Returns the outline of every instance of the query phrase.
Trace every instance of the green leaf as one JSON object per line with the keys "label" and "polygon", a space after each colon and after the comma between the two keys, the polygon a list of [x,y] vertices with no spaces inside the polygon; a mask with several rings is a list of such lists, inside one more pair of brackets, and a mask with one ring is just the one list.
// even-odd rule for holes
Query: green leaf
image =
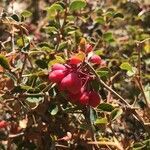
{"label": "green leaf", "polygon": [[146,150],[150,149],[150,139],[145,140],[140,142],[138,142],[133,145],[133,150],[143,150],[146,149],[144,150],[148,149]]}
{"label": "green leaf", "polygon": [[51,48],[47,46],[43,46],[42,48],[41,46],[41,51],[52,52],[50,53],[54,52]]}
{"label": "green leaf", "polygon": [[132,71],[132,66],[127,62],[123,62],[120,66],[121,69],[123,70]]}
{"label": "green leaf", "polygon": [[46,42],[41,42],[43,43],[39,43],[38,46],[42,48],[42,47],[46,46],[44,47],[47,47],[51,48],[51,45],[50,44]]}
{"label": "green leaf", "polygon": [[66,48],[67,48],[68,42],[66,41],[61,43],[60,42],[58,49],[58,50],[62,50]]}
{"label": "green leaf", "polygon": [[57,29],[56,27],[52,26],[47,26],[49,27],[45,27],[44,29],[47,33],[51,33],[56,34],[58,30]]}
{"label": "green leaf", "polygon": [[14,14],[10,17],[13,18],[15,21],[19,22],[20,20],[19,16],[16,14]]}
{"label": "green leaf", "polygon": [[102,109],[100,110],[110,112],[114,110],[114,108],[111,104],[105,103],[101,103],[98,107],[98,109]]}
{"label": "green leaf", "polygon": [[55,115],[58,113],[58,106],[56,105],[55,105],[51,106],[51,108],[49,110],[50,114],[54,116]]}
{"label": "green leaf", "polygon": [[109,123],[108,122],[107,118],[100,118],[96,119],[97,120],[93,123],[96,125],[105,124]]}
{"label": "green leaf", "polygon": [[110,115],[111,120],[115,120],[116,119],[123,113],[122,109],[118,108],[117,108],[113,110]]}
{"label": "green leaf", "polygon": [[36,96],[29,96],[25,99],[29,102],[32,103],[39,103],[39,102],[44,100],[44,97],[38,96],[34,95]]}
{"label": "green leaf", "polygon": [[8,61],[6,57],[4,55],[0,54],[0,65],[4,68],[8,70],[10,70],[10,66]]}
{"label": "green leaf", "polygon": [[102,17],[98,17],[97,19],[96,17],[95,23],[104,24],[105,22],[104,18]]}
{"label": "green leaf", "polygon": [[27,18],[33,15],[32,14],[30,11],[26,10],[25,10],[20,14],[24,17]]}
{"label": "green leaf", "polygon": [[97,92],[99,91],[100,87],[100,86],[101,85],[97,84],[97,80],[92,80],[91,83],[93,89]]}
{"label": "green leaf", "polygon": [[63,8],[60,4],[56,3],[52,4],[49,8],[48,6],[46,9],[48,12],[53,12],[63,10]]}
{"label": "green leaf", "polygon": [[96,121],[97,117],[96,111],[92,108],[91,107],[89,108],[90,114],[90,121],[93,123]]}
{"label": "green leaf", "polygon": [[70,5],[70,7],[69,7],[71,11],[79,10],[85,7],[86,5],[86,1],[84,0],[73,0]]}
{"label": "green leaf", "polygon": [[48,67],[50,67],[57,63],[60,63],[59,60],[53,59],[55,60],[53,60],[48,63]]}
{"label": "green leaf", "polygon": [[51,19],[52,19],[56,16],[57,12],[58,11],[62,11],[63,9],[63,8],[60,4],[56,3],[52,4],[49,8],[48,6],[46,9],[48,13],[48,18]]}
{"label": "green leaf", "polygon": [[113,17],[116,18],[124,18],[124,15],[121,13],[115,13]]}
{"label": "green leaf", "polygon": [[108,76],[109,72],[107,71],[101,70],[103,71],[96,72],[101,76],[99,77]]}
{"label": "green leaf", "polygon": [[22,37],[18,38],[16,42],[17,44],[17,46],[22,47],[27,46],[29,42],[29,40],[25,35],[22,39]]}
{"label": "green leaf", "polygon": [[132,66],[132,70],[127,71],[127,75],[130,77],[136,74],[137,68],[133,67]]}
{"label": "green leaf", "polygon": [[101,68],[96,71],[97,73],[100,77],[108,77],[110,73],[110,70],[107,68]]}
{"label": "green leaf", "polygon": [[35,62],[38,66],[39,67],[43,69],[48,68],[48,65],[46,61],[45,60],[37,59]]}
{"label": "green leaf", "polygon": [[111,32],[107,32],[103,34],[103,37],[105,41],[109,41],[109,40],[113,39],[113,36]]}
{"label": "green leaf", "polygon": [[56,60],[57,60],[61,63],[65,63],[65,60],[60,56],[55,55],[57,56],[55,56]]}

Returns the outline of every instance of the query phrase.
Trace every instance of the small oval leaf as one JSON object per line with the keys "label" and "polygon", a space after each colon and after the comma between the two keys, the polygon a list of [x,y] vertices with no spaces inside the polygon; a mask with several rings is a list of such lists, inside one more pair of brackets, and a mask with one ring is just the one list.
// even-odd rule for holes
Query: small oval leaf
{"label": "small oval leaf", "polygon": [[33,15],[32,14],[30,11],[26,10],[25,10],[20,14],[24,17],[27,18]]}
{"label": "small oval leaf", "polygon": [[114,110],[114,108],[111,104],[105,103],[101,103],[98,107],[98,109],[100,109],[104,111],[110,112]]}
{"label": "small oval leaf", "polygon": [[5,69],[10,70],[10,66],[8,61],[6,57],[4,55],[0,54],[0,65]]}
{"label": "small oval leaf", "polygon": [[117,108],[113,110],[110,115],[111,120],[115,120],[116,119],[123,113],[122,109],[118,108]]}
{"label": "small oval leaf", "polygon": [[50,109],[52,110],[49,110],[50,114],[54,116],[55,115],[58,113],[58,106],[54,106]]}
{"label": "small oval leaf", "polygon": [[123,62],[120,66],[121,69],[123,70],[132,71],[132,66],[127,62]]}
{"label": "small oval leaf", "polygon": [[108,122],[107,118],[100,118],[96,119],[96,120],[94,124],[97,125],[103,124],[107,124]]}
{"label": "small oval leaf", "polygon": [[72,11],[79,10],[85,7],[86,5],[86,1],[84,0],[75,0],[71,2],[70,7],[71,12]]}

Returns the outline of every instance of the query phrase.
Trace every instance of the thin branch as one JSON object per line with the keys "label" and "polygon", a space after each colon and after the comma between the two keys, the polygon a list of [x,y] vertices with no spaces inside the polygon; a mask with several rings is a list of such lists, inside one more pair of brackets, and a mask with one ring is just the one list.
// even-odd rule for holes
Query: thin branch
{"label": "thin branch", "polygon": [[24,133],[22,131],[21,133],[15,134],[11,134],[10,133],[9,138],[14,138],[24,135]]}
{"label": "thin branch", "polygon": [[123,150],[122,146],[121,148],[120,145],[117,144],[113,142],[107,141],[98,141],[94,142],[96,141],[90,141],[92,142],[88,142],[88,144],[92,144],[93,145],[97,144],[103,146],[111,146],[115,147],[119,150]]}
{"label": "thin branch", "polygon": [[150,38],[147,38],[141,41],[136,41],[137,44],[141,44],[145,42],[150,40]]}
{"label": "thin branch", "polygon": [[[148,100],[145,94],[143,84],[142,86],[142,82],[141,67],[141,51],[142,45],[141,44],[142,40],[140,43],[137,43],[138,59],[138,67],[137,65],[138,70],[138,74],[136,78],[135,78],[137,82],[142,93],[144,99],[148,108],[149,106],[150,108]],[[143,43],[145,40],[149,40],[150,38],[143,40]]]}
{"label": "thin branch", "polygon": [[[22,66],[20,74],[19,83],[21,81],[22,75],[25,68],[26,63],[28,56],[26,52],[24,55],[24,57],[23,66]],[[21,27],[21,36],[23,44],[23,47],[25,47],[25,41],[23,35],[23,31]]]}
{"label": "thin branch", "polygon": [[[87,122],[88,126],[89,125],[92,137],[92,140],[96,142],[97,142],[93,128],[93,125],[90,118],[91,113],[92,109],[89,105],[86,109],[85,118]],[[94,148],[99,149],[99,145],[97,143],[96,145],[95,143]]]}
{"label": "thin branch", "polygon": [[126,104],[127,111],[128,109],[130,112],[134,117],[134,118],[140,122],[148,133],[150,133],[150,129],[149,126],[145,125],[145,123],[136,110],[132,108],[133,107],[129,104],[128,103],[127,101],[116,92],[112,89],[100,79],[98,75],[95,71],[93,67],[87,62],[85,62],[91,70],[96,77],[96,78],[100,85],[104,86],[107,90],[111,92],[116,96],[119,98],[122,103]]}
{"label": "thin branch", "polygon": [[111,92],[115,95],[120,99],[122,103],[127,104],[125,105],[130,106],[127,101],[123,98],[116,92],[112,89],[106,84],[105,83],[105,82],[100,79],[98,75],[95,71],[93,67],[87,62],[85,62],[94,74],[96,77],[96,78],[100,85],[104,86],[107,90]]}

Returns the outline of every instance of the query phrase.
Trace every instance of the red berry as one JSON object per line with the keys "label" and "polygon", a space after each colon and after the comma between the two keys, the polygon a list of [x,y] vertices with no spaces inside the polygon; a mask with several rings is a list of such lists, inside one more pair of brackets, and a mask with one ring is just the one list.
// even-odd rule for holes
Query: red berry
{"label": "red berry", "polygon": [[0,130],[2,128],[6,128],[8,124],[6,121],[2,120],[1,122],[0,120]]}
{"label": "red berry", "polygon": [[89,92],[84,92],[81,96],[79,100],[80,103],[84,105],[87,105],[89,102]]}
{"label": "red berry", "polygon": [[69,59],[69,63],[72,64],[76,65],[82,62],[83,61],[79,58],[75,56],[74,56]]}
{"label": "red berry", "polygon": [[61,81],[66,75],[66,72],[62,70],[55,70],[49,73],[49,80],[52,82],[57,83]]}
{"label": "red berry", "polygon": [[81,93],[74,94],[70,93],[68,93],[68,95],[70,102],[75,103],[77,103],[78,102],[81,95]]}
{"label": "red berry", "polygon": [[97,92],[93,91],[91,91],[89,95],[89,105],[93,107],[97,107],[100,103],[100,97]]}
{"label": "red berry", "polygon": [[71,102],[76,103],[78,102],[85,89],[82,87],[79,92],[79,93],[76,94],[68,93],[69,98]]}
{"label": "red berry", "polygon": [[90,62],[96,64],[100,64],[101,62],[101,57],[97,55],[93,55],[90,59]]}
{"label": "red berry", "polygon": [[85,49],[85,53],[89,53],[90,52],[93,50],[93,46],[89,44],[87,44]]}
{"label": "red berry", "polygon": [[71,73],[69,74],[65,77],[63,78],[61,82],[61,86],[62,88],[67,90],[73,94],[79,93],[82,86],[82,81],[81,80],[76,73]]}
{"label": "red berry", "polygon": [[64,70],[64,72],[67,68],[62,64],[54,64],[52,67],[52,71],[57,70]]}

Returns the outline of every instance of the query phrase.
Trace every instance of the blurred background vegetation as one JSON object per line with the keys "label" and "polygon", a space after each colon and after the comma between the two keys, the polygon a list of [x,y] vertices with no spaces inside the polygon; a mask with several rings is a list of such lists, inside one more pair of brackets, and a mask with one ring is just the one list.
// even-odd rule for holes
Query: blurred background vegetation
{"label": "blurred background vegetation", "polygon": [[[21,150],[25,149],[29,150],[38,149],[42,150],[69,149],[84,150],[98,149],[143,150],[150,150],[150,141],[149,137],[150,131],[150,70],[150,1],[148,0],[85,0],[18,0],[1,0],[0,3],[0,121],[4,120],[8,123],[6,128],[0,128],[0,149]],[[123,97],[138,113],[140,118],[135,119],[132,114],[132,110],[127,107],[123,104],[110,92],[98,86],[102,99],[102,103],[95,109],[91,109],[90,120],[97,143],[91,144],[88,143],[92,138],[91,128],[85,114],[85,108],[68,103],[64,95],[58,92],[58,89],[48,81],[48,72],[51,66],[55,63],[63,63],[68,59],[69,55],[76,51],[80,42],[83,38],[94,47],[94,53],[102,57],[107,63],[107,67],[95,70],[103,81]],[[68,140],[61,139],[66,136],[71,138]],[[97,82],[92,84],[97,87]]]}

